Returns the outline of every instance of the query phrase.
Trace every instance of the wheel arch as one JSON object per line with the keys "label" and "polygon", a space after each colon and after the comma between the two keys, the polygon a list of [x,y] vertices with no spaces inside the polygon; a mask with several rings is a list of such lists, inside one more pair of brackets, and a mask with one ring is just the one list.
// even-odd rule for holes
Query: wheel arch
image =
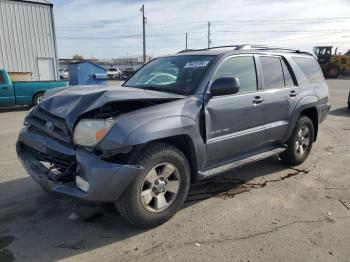
{"label": "wheel arch", "polygon": [[314,127],[315,136],[314,137],[314,141],[316,141],[318,132],[319,120],[319,112],[318,107],[317,105],[318,101],[317,97],[313,96],[308,96],[303,98],[298,102],[298,103],[295,110],[294,110],[292,119],[291,119],[287,133],[283,140],[283,142],[287,142],[290,137],[292,133],[299,118],[303,115],[307,116],[308,117],[312,120]]}
{"label": "wheel arch", "polygon": [[198,171],[198,167],[197,154],[195,146],[193,142],[193,141],[189,135],[184,134],[182,135],[177,135],[158,139],[147,142],[148,143],[143,146],[147,146],[149,144],[153,143],[162,142],[173,146],[180,150],[185,156],[187,159],[190,166],[191,174],[191,182],[195,182],[197,181]]}
{"label": "wheel arch", "polygon": [[45,94],[45,90],[37,90],[33,93],[32,100],[32,105],[36,104],[35,103],[35,100],[38,95],[40,94],[44,95]]}
{"label": "wheel arch", "polygon": [[313,124],[314,128],[314,142],[316,141],[318,133],[318,125],[319,127],[318,118],[318,109],[317,111],[316,107],[310,107],[301,111],[300,116],[298,117],[305,116],[306,116],[310,118]]}

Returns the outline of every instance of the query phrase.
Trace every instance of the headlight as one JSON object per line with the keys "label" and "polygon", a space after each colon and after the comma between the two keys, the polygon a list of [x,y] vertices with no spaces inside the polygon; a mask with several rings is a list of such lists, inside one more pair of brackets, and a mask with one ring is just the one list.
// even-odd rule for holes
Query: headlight
{"label": "headlight", "polygon": [[81,145],[84,146],[93,146],[103,139],[103,138],[108,132],[112,126],[114,122],[113,118],[109,118],[104,120],[85,119],[80,121],[76,126],[74,132],[73,140],[75,144]]}

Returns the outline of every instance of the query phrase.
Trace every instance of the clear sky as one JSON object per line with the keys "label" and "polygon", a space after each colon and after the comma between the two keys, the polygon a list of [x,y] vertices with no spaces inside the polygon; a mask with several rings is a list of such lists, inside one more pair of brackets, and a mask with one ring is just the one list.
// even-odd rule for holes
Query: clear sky
{"label": "clear sky", "polygon": [[59,55],[60,58],[69,58],[76,54],[80,54],[87,58],[113,58],[142,55],[142,21],[140,7],[144,3],[147,20],[146,32],[147,36],[147,54],[154,56],[174,53],[185,49],[185,33],[188,32],[188,48],[205,48],[207,44],[207,23],[211,20],[211,40],[213,46],[245,43],[258,44],[265,44],[298,48],[310,51],[315,45],[329,45],[338,46],[342,52],[350,49],[350,0],[344,0],[240,0],[173,0],[169,1],[163,0],[50,0],[54,5],[55,20]]}

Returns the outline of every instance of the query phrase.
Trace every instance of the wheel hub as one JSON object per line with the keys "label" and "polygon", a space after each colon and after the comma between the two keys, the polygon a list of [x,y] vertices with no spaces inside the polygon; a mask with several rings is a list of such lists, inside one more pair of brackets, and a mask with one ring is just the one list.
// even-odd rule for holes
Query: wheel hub
{"label": "wheel hub", "polygon": [[164,179],[165,178],[160,178],[155,181],[152,189],[155,194],[159,194],[165,192],[166,190],[166,183]]}

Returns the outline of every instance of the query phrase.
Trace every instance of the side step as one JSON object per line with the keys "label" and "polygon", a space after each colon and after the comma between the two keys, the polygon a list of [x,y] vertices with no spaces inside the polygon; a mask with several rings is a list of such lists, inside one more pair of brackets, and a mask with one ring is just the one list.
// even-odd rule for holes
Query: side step
{"label": "side step", "polygon": [[211,177],[227,171],[233,169],[252,163],[277,155],[281,153],[286,150],[286,147],[279,147],[271,149],[267,151],[263,151],[259,153],[242,158],[234,160],[230,162],[225,162],[219,166],[203,171],[199,171],[198,173],[198,177],[199,179],[203,179]]}

